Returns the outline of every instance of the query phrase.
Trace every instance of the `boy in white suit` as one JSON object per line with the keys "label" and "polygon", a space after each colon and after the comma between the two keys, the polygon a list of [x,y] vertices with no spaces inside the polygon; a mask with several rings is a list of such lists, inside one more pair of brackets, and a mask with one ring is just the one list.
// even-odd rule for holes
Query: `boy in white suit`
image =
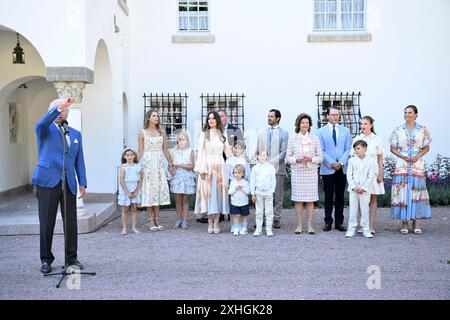
{"label": "boy in white suit", "polygon": [[363,230],[363,235],[367,238],[374,238],[369,228],[369,211],[370,193],[368,193],[370,187],[375,177],[376,167],[376,163],[373,157],[366,156],[367,144],[364,140],[358,140],[353,145],[356,155],[349,160],[347,172],[348,190],[350,192],[349,205],[349,220],[346,235],[347,238],[354,237],[358,223],[357,218],[359,209],[361,213],[361,219],[360,224]]}

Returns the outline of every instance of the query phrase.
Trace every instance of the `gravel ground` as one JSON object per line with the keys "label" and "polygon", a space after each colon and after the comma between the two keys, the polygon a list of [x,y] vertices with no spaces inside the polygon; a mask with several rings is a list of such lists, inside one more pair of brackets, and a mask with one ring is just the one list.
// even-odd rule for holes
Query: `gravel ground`
{"label": "gravel ground", "polygon": [[[450,260],[450,207],[433,208],[433,219],[422,223],[424,232],[421,236],[412,234],[404,235],[399,234],[399,222],[390,220],[389,209],[380,209],[378,217],[378,233],[374,239],[367,239],[360,236],[346,240],[344,233],[336,230],[326,233],[322,231],[324,210],[315,210],[316,235],[294,235],[295,210],[283,210],[282,229],[276,230],[274,238],[245,236],[233,237],[229,232],[228,222],[221,222],[222,234],[210,235],[206,233],[206,225],[197,223],[191,216],[190,228],[185,230],[169,228],[175,219],[174,211],[161,211],[162,222],[166,227],[166,231],[150,232],[146,226],[146,213],[139,213],[139,227],[144,233],[120,235],[121,222],[118,218],[94,233],[79,235],[79,259],[85,266],[86,271],[97,271],[97,276],[81,276],[78,289],[70,290],[65,281],[59,290],[54,287],[59,277],[43,277],[39,270],[39,236],[0,236],[0,279],[1,283],[0,300],[13,299],[98,299],[227,300],[251,299],[257,300],[346,299],[354,300],[363,299],[450,299],[450,265],[444,261]],[[56,259],[52,266],[57,271],[63,263],[63,236],[55,236],[53,246]],[[368,281],[380,289],[369,289],[367,283],[369,278],[374,279],[379,274],[379,281]],[[75,280],[72,286],[78,286]]]}

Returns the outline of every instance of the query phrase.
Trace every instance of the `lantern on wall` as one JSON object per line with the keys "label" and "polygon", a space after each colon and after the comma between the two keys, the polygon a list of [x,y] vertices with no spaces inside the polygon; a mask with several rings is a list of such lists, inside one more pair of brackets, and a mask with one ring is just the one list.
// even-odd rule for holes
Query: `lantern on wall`
{"label": "lantern on wall", "polygon": [[12,55],[13,60],[13,64],[25,64],[25,54],[23,49],[20,45],[19,39],[19,35],[17,32],[17,42],[16,46],[13,50]]}

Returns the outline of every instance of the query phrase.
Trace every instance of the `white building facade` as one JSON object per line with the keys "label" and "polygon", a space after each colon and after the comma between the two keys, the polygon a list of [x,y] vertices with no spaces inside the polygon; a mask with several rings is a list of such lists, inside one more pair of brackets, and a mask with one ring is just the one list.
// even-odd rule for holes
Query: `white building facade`
{"label": "white building facade", "polygon": [[[145,0],[41,0],[1,0],[0,8],[0,193],[29,185],[37,159],[34,125],[46,110],[50,100],[70,94],[77,98],[77,103],[70,114],[69,124],[82,130],[90,194],[112,199],[117,187],[117,167],[124,144],[137,147],[137,135],[142,126],[145,106],[161,105],[165,121],[172,121],[173,129],[184,128],[189,131],[194,146],[204,116],[210,106],[225,107],[233,121],[244,127],[249,153],[253,150],[257,132],[267,126],[267,112],[275,107],[282,112],[281,126],[292,133],[296,116],[303,112],[310,114],[317,130],[318,110],[333,103],[375,118],[375,130],[386,142],[395,126],[403,124],[403,108],[412,103],[419,108],[418,122],[428,127],[434,139],[427,160],[432,160],[437,153],[448,155],[445,138],[450,131],[447,121],[450,113],[450,0],[282,0],[277,2],[262,0],[213,0],[209,1]],[[25,55],[25,64],[12,64],[11,53],[17,42],[17,33]],[[210,95],[209,102],[202,97]]]}

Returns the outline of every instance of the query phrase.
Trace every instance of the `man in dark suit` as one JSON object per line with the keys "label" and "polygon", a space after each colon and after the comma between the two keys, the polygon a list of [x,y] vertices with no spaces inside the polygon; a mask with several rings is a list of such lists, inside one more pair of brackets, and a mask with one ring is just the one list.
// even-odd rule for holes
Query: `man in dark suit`
{"label": "man in dark suit", "polygon": [[228,123],[228,118],[227,114],[225,110],[219,110],[218,113],[220,117],[224,132],[227,136],[228,142],[232,148],[235,145],[236,141],[241,140],[243,141],[243,134],[240,128],[237,127]]}
{"label": "man in dark suit", "polygon": [[40,244],[41,272],[47,274],[51,272],[51,265],[55,258],[52,253],[51,248],[58,207],[60,203],[63,220],[64,212],[62,182],[63,166],[63,156],[66,146],[67,150],[65,165],[66,173],[66,203],[67,207],[66,218],[63,222],[66,236],[66,256],[68,265],[74,265],[83,270],[83,265],[77,260],[77,239],[78,235],[77,224],[77,210],[76,206],[77,180],[79,184],[80,198],[84,197],[87,184],[81,134],[72,127],[62,126],[66,121],[70,107],[75,100],[71,97],[64,99],[57,99],[50,104],[49,110],[40,120],[35,127],[38,149],[38,162],[32,178],[32,184],[37,187],[38,204],[40,228]]}

